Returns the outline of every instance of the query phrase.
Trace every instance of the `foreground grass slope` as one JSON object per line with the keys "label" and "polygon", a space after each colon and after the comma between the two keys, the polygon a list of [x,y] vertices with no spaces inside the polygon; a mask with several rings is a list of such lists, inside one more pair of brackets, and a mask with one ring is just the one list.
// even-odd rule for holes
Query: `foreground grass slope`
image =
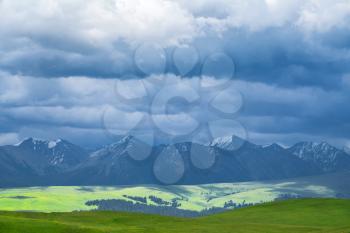
{"label": "foreground grass slope", "polygon": [[150,215],[122,213],[114,212],[84,212],[62,213],[38,213],[0,212],[0,232],[13,233],[35,233],[39,232],[52,233],[115,233],[120,232],[127,233],[131,232],[156,233],[209,233],[213,232],[228,233],[237,232],[254,233],[258,232],[271,233],[278,232],[289,233],[307,232],[340,233],[350,233],[350,200],[330,199],[298,199],[264,204],[232,211],[216,215],[193,219],[188,219]]}

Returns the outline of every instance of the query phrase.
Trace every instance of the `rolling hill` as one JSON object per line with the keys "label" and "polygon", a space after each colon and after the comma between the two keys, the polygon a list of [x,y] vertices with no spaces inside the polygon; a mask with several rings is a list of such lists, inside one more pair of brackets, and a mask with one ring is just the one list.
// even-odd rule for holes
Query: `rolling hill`
{"label": "rolling hill", "polygon": [[294,200],[282,201],[258,205],[200,218],[187,218],[169,217],[129,213],[111,212],[86,212],[56,213],[46,214],[42,213],[10,212],[0,212],[0,232],[13,233],[35,233],[39,232],[52,233],[115,233],[119,232],[128,233],[185,233],[189,232],[194,233],[230,233],[234,232],[241,233],[258,233],[262,232],[277,233],[283,232],[288,233],[302,233],[306,232],[329,233],[345,233],[350,232],[350,200],[332,199],[300,199]]}
{"label": "rolling hill", "polygon": [[[120,211],[124,210],[128,211],[135,210],[135,208],[120,206],[115,200],[128,201],[137,204],[144,204],[157,207],[171,207],[176,200],[176,209],[188,211],[202,211],[213,208],[223,208],[230,209],[252,204],[256,204],[291,198],[350,198],[350,172],[342,172],[315,176],[305,177],[301,178],[256,182],[220,183],[216,184],[194,185],[172,185],[168,186],[158,185],[114,186],[60,186],[38,187],[18,188],[0,189],[0,211],[21,211],[44,212],[65,212],[91,210],[116,210]],[[164,213],[162,208],[157,212],[143,208],[135,211],[147,213],[159,213],[168,215],[187,216],[180,213]],[[88,202],[94,202],[94,205],[87,205]],[[104,202],[110,205],[99,205]]]}

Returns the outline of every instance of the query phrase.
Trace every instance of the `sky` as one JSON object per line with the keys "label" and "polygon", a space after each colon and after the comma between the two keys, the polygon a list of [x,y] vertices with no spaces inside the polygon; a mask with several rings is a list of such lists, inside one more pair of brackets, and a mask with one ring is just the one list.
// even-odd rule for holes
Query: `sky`
{"label": "sky", "polygon": [[28,137],[48,139],[63,138],[89,148],[97,147],[115,140],[117,135],[134,134],[153,142],[185,140],[204,141],[223,136],[234,134],[259,144],[279,143],[287,146],[299,141],[327,141],[339,147],[350,146],[350,0],[252,0],[248,1],[228,0],[176,0],[172,1],[162,0],[0,0],[0,145],[14,144]]}

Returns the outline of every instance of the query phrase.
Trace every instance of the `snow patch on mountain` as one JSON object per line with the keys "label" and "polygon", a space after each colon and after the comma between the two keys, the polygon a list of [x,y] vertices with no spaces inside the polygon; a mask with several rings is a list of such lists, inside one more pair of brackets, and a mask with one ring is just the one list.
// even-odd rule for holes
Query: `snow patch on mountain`
{"label": "snow patch on mountain", "polygon": [[215,147],[226,150],[236,150],[240,148],[246,141],[243,139],[234,135],[230,135],[230,136],[219,137],[214,139],[211,143],[210,146]]}
{"label": "snow patch on mountain", "polygon": [[319,142],[321,143],[313,142],[301,142],[296,144],[289,149],[292,153],[303,160],[312,162],[316,164],[325,171],[330,171],[334,170],[337,166],[341,166],[340,161],[348,156],[344,151],[332,146],[326,142]]}
{"label": "snow patch on mountain", "polygon": [[62,142],[62,139],[52,140],[46,140],[35,138],[27,138],[22,141],[14,145],[14,146],[18,147],[23,145],[26,144],[32,144],[34,149],[36,150],[39,146],[45,146],[49,149],[51,149],[55,148],[58,144]]}
{"label": "snow patch on mountain", "polygon": [[51,149],[56,147],[59,142],[60,144],[61,140],[62,139],[59,139],[54,141],[50,141],[46,144],[48,144],[48,148]]}
{"label": "snow patch on mountain", "polygon": [[127,146],[133,139],[133,137],[131,136],[126,136],[124,137],[118,141],[112,144],[105,146],[102,148],[90,154],[90,157],[100,157],[105,156],[111,154],[121,154],[126,151],[125,150]]}
{"label": "snow patch on mountain", "polygon": [[51,165],[55,165],[62,164],[64,161],[65,154],[58,154],[60,155],[55,155],[50,162]]}

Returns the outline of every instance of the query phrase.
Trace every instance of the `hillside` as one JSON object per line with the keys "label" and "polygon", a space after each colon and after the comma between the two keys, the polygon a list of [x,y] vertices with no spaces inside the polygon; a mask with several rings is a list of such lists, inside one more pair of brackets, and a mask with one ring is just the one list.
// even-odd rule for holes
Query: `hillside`
{"label": "hillside", "polygon": [[156,233],[184,233],[188,232],[195,233],[211,232],[230,233],[235,232],[240,233],[267,232],[271,233],[278,232],[290,233],[307,232],[316,232],[333,233],[350,232],[350,200],[332,199],[300,199],[269,203],[231,211],[216,215],[206,217],[189,219],[138,214],[111,212],[89,212],[55,213],[48,214],[40,213],[36,213],[0,212],[0,232],[13,233],[34,233],[38,232],[53,233],[114,233],[121,232],[126,233],[133,232]]}
{"label": "hillside", "polygon": [[[0,211],[24,211],[47,212],[68,212],[80,210],[91,210],[96,209],[99,205],[87,206],[86,202],[108,200],[118,200],[131,201],[135,203],[164,207],[171,206],[176,200],[177,208],[184,210],[199,211],[210,208],[221,208],[225,207],[225,203],[230,203],[229,208],[237,207],[248,204],[255,204],[277,200],[292,198],[350,198],[350,172],[344,172],[324,175],[284,180],[279,180],[267,182],[245,182],[198,185],[179,185],[163,186],[153,185],[131,186],[57,186],[20,188],[0,189]],[[99,208],[102,210],[124,210],[125,208],[118,205],[108,206],[112,208]],[[150,196],[154,196],[163,201],[156,201]]]}

